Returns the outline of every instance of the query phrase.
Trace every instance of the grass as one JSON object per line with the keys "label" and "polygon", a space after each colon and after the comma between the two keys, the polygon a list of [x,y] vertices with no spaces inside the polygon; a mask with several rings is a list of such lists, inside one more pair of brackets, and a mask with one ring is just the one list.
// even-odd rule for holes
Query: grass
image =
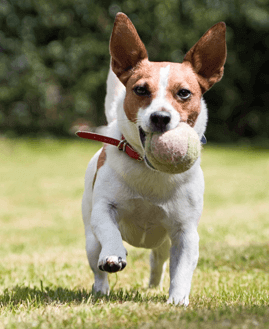
{"label": "grass", "polygon": [[148,290],[149,267],[148,263],[149,251],[126,246],[129,252],[127,268],[119,274],[110,276],[112,291],[109,297],[96,297],[91,294],[93,276],[88,265],[84,248],[84,234],[80,209],[86,165],[90,158],[101,145],[85,141],[76,141],[1,139],[0,144],[1,157],[0,168],[0,305],[0,328],[145,328],[269,328],[269,245],[268,241],[269,231],[268,217],[269,207],[269,151],[243,146],[229,147],[206,145],[203,151],[202,163],[206,184],[204,212],[199,225],[200,241],[200,260],[194,275],[189,308],[184,308],[166,304],[169,285],[169,276],[167,271],[163,290]]}

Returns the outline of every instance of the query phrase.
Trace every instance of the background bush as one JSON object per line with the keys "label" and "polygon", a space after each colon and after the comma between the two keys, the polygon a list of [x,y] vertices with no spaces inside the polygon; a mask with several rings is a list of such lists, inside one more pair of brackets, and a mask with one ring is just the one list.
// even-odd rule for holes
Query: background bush
{"label": "background bush", "polygon": [[109,0],[105,2],[94,0],[1,0],[0,10],[0,132],[9,136],[30,134],[67,136],[73,133],[77,126],[83,125],[94,127],[105,123],[104,110],[105,85],[109,62],[108,44],[115,15],[119,11],[123,11],[131,18],[148,50],[150,61],[181,61],[185,53],[202,35],[206,30],[219,21],[226,21],[227,28],[228,57],[223,80],[205,95],[209,108],[210,120],[207,133],[208,140],[232,142],[241,139],[264,139],[268,137],[269,125],[269,67],[267,62],[269,58],[269,0],[192,0],[188,1],[176,0]]}

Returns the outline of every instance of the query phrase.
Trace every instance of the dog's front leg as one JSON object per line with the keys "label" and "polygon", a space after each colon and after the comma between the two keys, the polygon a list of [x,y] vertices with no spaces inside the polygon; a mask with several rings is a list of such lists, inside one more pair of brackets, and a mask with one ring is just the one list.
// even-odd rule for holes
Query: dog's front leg
{"label": "dog's front leg", "polygon": [[196,267],[198,259],[199,253],[199,238],[196,226],[194,225],[179,231],[171,237],[172,245],[170,251],[170,283],[169,296],[168,303],[172,303],[179,304],[187,306],[189,303],[189,297],[193,272]]}
{"label": "dog's front leg", "polygon": [[117,210],[114,204],[109,203],[107,200],[100,200],[94,204],[91,216],[91,225],[94,234],[101,246],[101,251],[99,257],[97,266],[100,270],[110,272],[116,272],[122,270],[127,264],[126,260],[126,256],[127,252],[123,245],[122,238],[118,226],[116,219],[117,217]]}

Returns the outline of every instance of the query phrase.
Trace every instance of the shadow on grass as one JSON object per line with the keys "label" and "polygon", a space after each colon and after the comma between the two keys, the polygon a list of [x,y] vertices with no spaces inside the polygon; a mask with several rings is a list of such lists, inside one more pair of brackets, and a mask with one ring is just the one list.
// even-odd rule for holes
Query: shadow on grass
{"label": "shadow on grass", "polygon": [[75,290],[59,287],[54,288],[48,287],[43,287],[43,284],[41,280],[41,288],[36,287],[32,288],[23,286],[17,286],[5,289],[3,294],[0,297],[0,306],[14,306],[23,304],[35,306],[37,307],[41,305],[68,304],[88,304],[92,305],[100,303],[101,301],[122,303],[127,301],[131,301],[136,303],[141,302],[166,302],[167,295],[155,295],[141,294],[136,289],[125,291],[122,289],[111,291],[109,296],[98,294],[94,294],[83,289],[81,290]]}

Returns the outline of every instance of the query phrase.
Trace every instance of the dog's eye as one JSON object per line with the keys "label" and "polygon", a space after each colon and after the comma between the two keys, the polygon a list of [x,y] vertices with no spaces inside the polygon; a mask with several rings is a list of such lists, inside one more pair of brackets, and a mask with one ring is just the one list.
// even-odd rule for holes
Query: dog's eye
{"label": "dog's eye", "polygon": [[177,94],[180,98],[184,100],[188,99],[191,95],[191,92],[189,90],[185,89],[180,89],[182,90],[179,90]]}
{"label": "dog's eye", "polygon": [[138,86],[134,88],[134,91],[136,95],[141,96],[149,96],[150,94],[149,90],[146,87],[142,86]]}

